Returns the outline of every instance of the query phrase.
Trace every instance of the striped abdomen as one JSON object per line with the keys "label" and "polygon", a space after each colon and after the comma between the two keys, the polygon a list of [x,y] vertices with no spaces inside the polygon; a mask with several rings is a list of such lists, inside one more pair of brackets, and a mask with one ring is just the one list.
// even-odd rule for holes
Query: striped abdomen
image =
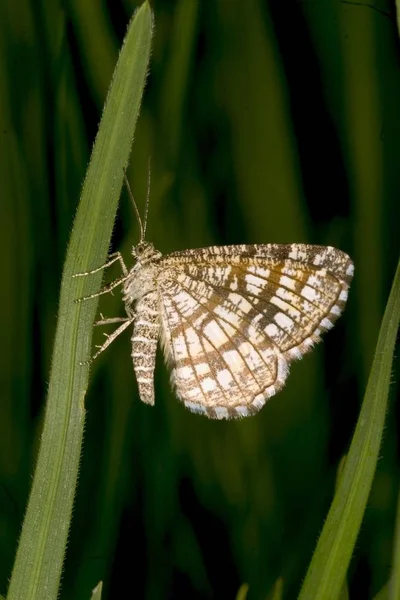
{"label": "striped abdomen", "polygon": [[156,352],[157,345],[160,327],[157,292],[150,292],[137,302],[135,311],[136,315],[133,332],[132,340],[132,358],[141,400],[148,404],[154,405],[154,375]]}

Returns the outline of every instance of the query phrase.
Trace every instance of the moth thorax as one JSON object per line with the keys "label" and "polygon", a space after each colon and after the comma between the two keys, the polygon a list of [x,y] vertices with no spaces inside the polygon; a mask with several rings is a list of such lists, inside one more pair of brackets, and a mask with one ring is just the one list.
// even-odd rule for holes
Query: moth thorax
{"label": "moth thorax", "polygon": [[158,265],[149,261],[144,265],[140,261],[134,266],[124,284],[123,293],[123,300],[128,303],[139,299],[157,288],[157,278],[159,269]]}

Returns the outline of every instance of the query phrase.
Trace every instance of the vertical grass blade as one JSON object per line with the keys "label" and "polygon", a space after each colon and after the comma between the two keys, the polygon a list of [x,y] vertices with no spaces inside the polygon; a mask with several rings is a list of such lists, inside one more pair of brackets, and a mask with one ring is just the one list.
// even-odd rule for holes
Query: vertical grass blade
{"label": "vertical grass blade", "polygon": [[385,584],[383,587],[374,598],[373,600],[388,600],[388,584]]}
{"label": "vertical grass blade", "polygon": [[102,590],[102,586],[103,586],[102,582],[99,582],[93,590],[91,597],[91,600],[101,600]]}
{"label": "vertical grass blade", "polygon": [[196,34],[198,6],[198,0],[191,0],[191,2],[184,2],[176,4],[171,40],[170,57],[166,67],[166,71],[161,92],[161,123],[163,127],[163,135],[168,161],[168,167],[175,171],[180,148],[185,100],[189,88],[188,83],[190,79],[190,68],[193,57],[194,46],[196,39]]}
{"label": "vertical grass blade", "polygon": [[246,600],[249,588],[249,586],[247,583],[243,583],[240,587],[237,593],[235,600]]}
{"label": "vertical grass blade", "polygon": [[127,164],[148,68],[152,30],[152,14],[146,1],[137,12],[130,24],[114,74],[85,180],[66,259],[62,281],[59,311],[49,388],[42,436],[35,474],[8,592],[7,600],[53,600],[57,598],[79,468],[85,416],[84,400],[88,382],[88,368],[79,366],[79,361],[87,359],[90,351],[92,326],[97,302],[75,304],[74,299],[97,290],[100,283],[100,277],[72,279],[73,274],[103,263],[106,256],[123,178],[123,167]]}
{"label": "vertical grass blade", "polygon": [[272,591],[267,600],[282,600],[283,596],[283,592],[284,582],[282,577],[279,577],[275,583],[273,587]]}
{"label": "vertical grass blade", "polygon": [[335,496],[299,596],[300,600],[335,599],[339,597],[365,510],[378,458],[384,424],[394,349],[400,316],[400,265],[399,263],[381,326],[372,366],[360,415],[347,458],[343,469]]}

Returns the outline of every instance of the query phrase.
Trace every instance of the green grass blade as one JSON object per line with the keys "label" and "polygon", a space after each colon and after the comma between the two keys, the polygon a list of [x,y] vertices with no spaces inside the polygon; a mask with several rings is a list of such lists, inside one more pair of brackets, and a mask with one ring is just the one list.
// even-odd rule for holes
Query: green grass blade
{"label": "green grass blade", "polygon": [[282,577],[279,577],[275,583],[271,592],[267,600],[282,600],[283,596],[283,587],[284,583]]}
{"label": "green grass blade", "polygon": [[235,600],[246,600],[249,588],[249,586],[247,583],[243,583],[240,587],[237,593],[236,598]]}
{"label": "green grass blade", "polygon": [[88,368],[79,366],[79,361],[87,359],[90,351],[91,333],[97,302],[75,304],[75,299],[98,289],[100,277],[72,279],[74,273],[102,264],[106,256],[123,178],[123,168],[128,160],[148,68],[152,30],[152,14],[146,1],[135,15],[129,27],[113,78],[85,180],[68,251],[62,280],[59,313],[44,424],[36,470],[8,592],[7,600],[52,600],[57,598],[60,578],[69,528],[81,454],[85,412],[84,399],[88,382]]}
{"label": "green grass blade", "polygon": [[374,598],[373,600],[388,600],[388,590],[389,588],[387,583],[386,583],[377,594]]}
{"label": "green grass blade", "polygon": [[95,588],[94,588],[91,596],[91,600],[101,600],[102,591],[103,583],[101,582],[99,582]]}
{"label": "green grass blade", "polygon": [[168,161],[168,167],[175,171],[179,154],[182,130],[185,98],[189,88],[188,83],[190,79],[190,70],[196,38],[196,31],[198,7],[198,0],[194,0],[177,4],[174,16],[173,31],[171,37],[170,57],[167,64],[163,87],[161,91],[161,122],[163,129],[163,135]]}
{"label": "green grass blade", "polygon": [[367,502],[378,458],[386,411],[394,348],[400,316],[400,265],[399,263],[383,319],[361,412],[335,496],[299,596],[300,600],[337,599],[341,591]]}

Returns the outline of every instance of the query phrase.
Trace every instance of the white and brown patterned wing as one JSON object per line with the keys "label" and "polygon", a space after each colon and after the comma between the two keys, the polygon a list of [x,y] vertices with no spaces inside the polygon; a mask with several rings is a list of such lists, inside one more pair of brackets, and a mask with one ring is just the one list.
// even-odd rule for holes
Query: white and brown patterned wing
{"label": "white and brown patterned wing", "polygon": [[245,416],[257,412],[269,397],[273,395],[284,385],[290,360],[302,357],[320,338],[320,334],[331,327],[343,309],[353,272],[353,264],[346,254],[333,248],[299,244],[285,245],[268,245],[214,247],[175,253],[163,258],[159,284],[163,336],[166,353],[173,365],[172,378],[179,396],[189,409],[216,418],[224,418]]}
{"label": "white and brown patterned wing", "polygon": [[219,296],[213,297],[213,289],[208,287],[206,283],[180,278],[176,282],[169,281],[168,292],[163,294],[162,321],[162,330],[164,334],[164,350],[173,366],[171,378],[179,397],[191,411],[217,418],[225,418],[243,416],[257,412],[265,402],[266,398],[274,394],[284,383],[287,370],[286,361],[271,345],[267,337],[260,334],[240,312],[227,309]]}

